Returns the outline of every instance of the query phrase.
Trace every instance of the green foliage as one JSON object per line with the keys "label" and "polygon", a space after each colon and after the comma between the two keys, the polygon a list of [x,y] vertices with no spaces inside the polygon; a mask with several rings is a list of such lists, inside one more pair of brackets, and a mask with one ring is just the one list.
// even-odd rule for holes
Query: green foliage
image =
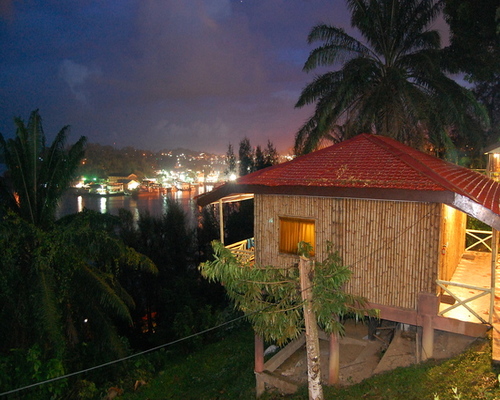
{"label": "green foliage", "polygon": [[[432,400],[437,392],[441,400],[455,400],[454,387],[463,400],[492,400],[500,398],[500,388],[498,382],[498,369],[491,362],[491,349],[489,340],[479,339],[464,353],[451,359],[440,361],[433,360],[404,368],[400,368],[373,376],[358,384],[340,387],[324,386],[324,399],[360,400],[358,399],[385,400]],[[120,399],[127,400],[168,399],[195,399],[199,400],[226,399],[255,399],[255,380],[253,370],[253,337],[250,329],[239,328],[230,334],[223,341],[205,346],[202,350],[187,357],[178,357],[162,355],[166,362],[159,376],[136,392],[127,391]],[[307,398],[307,389],[304,385],[295,395],[284,395],[270,391],[261,396],[261,400],[302,400]]]}
{"label": "green foliage", "polygon": [[[0,259],[0,324],[0,355],[8,356],[12,348],[22,352],[29,351],[25,363],[27,368],[38,370],[48,369],[41,378],[46,378],[60,366],[69,371],[87,367],[126,354],[128,348],[118,334],[116,326],[119,321],[131,322],[130,310],[134,305],[132,298],[123,288],[118,279],[121,270],[132,269],[151,275],[157,269],[148,258],[127,247],[110,233],[111,227],[108,220],[102,221],[99,213],[86,211],[61,220],[50,230],[41,230],[13,213],[7,214],[0,223],[0,252],[6,256]],[[13,376],[8,389],[22,385],[23,381]],[[40,377],[32,377],[30,383]]]}
{"label": "green foliage", "polygon": [[197,236],[199,255],[199,261],[206,261],[212,253],[212,248],[210,243],[220,237],[220,233],[219,220],[216,214],[218,211],[218,206],[213,205],[203,207],[200,217],[200,222],[197,229]]}
{"label": "green foliage", "polygon": [[[500,136],[500,35],[497,30],[500,7],[498,0],[445,0],[444,17],[450,28],[450,45],[444,49],[444,61],[448,69],[454,73],[465,73],[465,79],[473,84],[473,91],[477,98],[487,109],[491,123],[491,128],[488,133],[487,144],[498,143]],[[474,146],[474,142],[469,145]]]}
{"label": "green foliage", "polygon": [[265,158],[264,154],[260,145],[258,145],[255,150],[255,158],[254,160],[255,170],[259,170],[264,168],[266,167],[265,162]]}
{"label": "green foliage", "polygon": [[[298,267],[279,268],[271,266],[262,267],[248,264],[243,264],[227,249],[219,242],[213,241],[214,260],[203,263],[199,267],[203,275],[210,280],[222,283],[235,307],[244,312],[258,334],[270,341],[275,341],[280,345],[299,336],[303,329],[303,303],[300,288]],[[351,275],[349,268],[343,266],[340,257],[332,249],[329,242],[327,258],[322,262],[314,262],[313,290],[314,308],[320,327],[328,333],[343,333],[343,328],[339,321],[342,316],[353,313],[360,316],[364,315],[366,302],[364,298],[347,294],[341,288],[348,281]],[[301,244],[300,249],[307,251],[307,244]]]}
{"label": "green foliage", "polygon": [[430,143],[436,152],[444,155],[454,147],[449,134],[450,128],[454,128],[455,134],[475,145],[482,139],[478,132],[488,124],[488,116],[471,93],[447,76],[442,65],[439,32],[429,28],[441,11],[443,2],[434,0],[346,0],[351,14],[351,25],[360,32],[363,42],[347,34],[342,28],[326,25],[314,26],[308,37],[309,43],[320,42],[320,46],[312,50],[304,66],[304,71],[311,71],[319,67],[334,67],[341,63],[340,69],[319,75],[303,89],[295,107],[316,104],[314,115],[298,130],[295,141],[295,154],[309,153],[320,146],[323,141],[339,141],[361,133],[374,133],[394,138],[413,147],[421,148]]}
{"label": "green foliage", "polygon": [[180,357],[171,352],[161,354],[165,365],[156,379],[147,382],[147,385],[134,392],[128,390],[120,399],[126,400],[165,399],[184,399],[188,400],[211,399],[227,400],[240,399],[255,399],[255,380],[253,370],[253,337],[251,329],[246,325],[232,332],[216,343],[205,346],[198,351],[187,356],[184,354]]}
{"label": "green foliage", "polygon": [[[0,392],[6,391],[51,379],[65,374],[65,370],[60,358],[47,358],[37,343],[28,349],[12,349],[7,353],[0,356]],[[26,390],[13,394],[11,398],[34,399],[52,399],[61,398],[67,387],[67,381],[62,380],[54,382],[35,388]]]}
{"label": "green foliage", "polygon": [[[129,335],[136,345],[147,346],[154,345],[186,336],[207,328],[218,316],[221,308],[226,307],[226,300],[221,288],[202,279],[196,267],[196,239],[189,220],[181,205],[172,199],[168,199],[167,212],[160,217],[152,216],[148,213],[141,213],[136,227],[132,222],[131,215],[121,212],[121,233],[126,243],[152,259],[158,268],[157,277],[146,276],[140,272],[127,272],[121,274],[120,279],[127,290],[134,294],[134,299],[137,306],[133,314],[135,329]],[[203,244],[206,234],[212,240],[214,235],[218,236],[218,230],[205,221],[206,229],[200,236],[199,249],[205,258],[208,246]],[[187,352],[192,350],[211,338],[206,335],[202,338],[196,338],[182,345]],[[213,222],[212,216],[205,214]]]}
{"label": "green foliage", "polygon": [[500,36],[497,32],[497,13],[500,9],[499,0],[445,0],[444,17],[450,28],[450,45],[446,49],[446,60],[449,64],[449,68],[455,73],[462,72],[467,73],[467,79],[472,82],[497,80],[500,72]]}
{"label": "green foliage", "polygon": [[27,125],[19,118],[14,119],[17,129],[15,138],[6,140],[0,133],[0,150],[4,155],[9,174],[8,182],[0,181],[0,199],[5,207],[15,211],[24,219],[37,226],[47,227],[54,222],[57,205],[60,198],[75,177],[78,166],[83,157],[86,138],[82,137],[68,149],[66,149],[66,141],[69,127],[65,127],[59,132],[50,147],[46,147],[46,139],[43,131],[41,118],[37,110],[32,112]]}
{"label": "green foliage", "polygon": [[240,143],[239,148],[239,172],[240,176],[247,175],[255,170],[254,157],[254,151],[250,143],[249,139],[245,137]]}
{"label": "green foliage", "polygon": [[233,174],[235,174],[235,176],[237,172],[236,163],[236,158],[235,156],[233,147],[231,143],[229,143],[228,148],[226,155],[226,159],[227,169],[225,172],[228,177]]}
{"label": "green foliage", "polygon": [[268,167],[279,163],[279,155],[273,143],[269,140],[268,139],[266,150],[265,148],[264,154],[265,162],[264,167]]}

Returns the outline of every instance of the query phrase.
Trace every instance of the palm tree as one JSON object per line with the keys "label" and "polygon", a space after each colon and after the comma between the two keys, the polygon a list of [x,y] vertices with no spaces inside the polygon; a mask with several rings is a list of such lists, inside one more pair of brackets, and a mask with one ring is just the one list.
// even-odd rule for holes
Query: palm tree
{"label": "palm tree", "polygon": [[80,213],[65,217],[57,222],[56,229],[42,230],[14,213],[7,214],[0,223],[0,305],[0,354],[8,354],[14,347],[24,352],[38,345],[43,351],[43,357],[47,359],[54,358],[64,360],[64,366],[73,369],[108,361],[112,357],[123,356],[127,349],[117,330],[119,324],[132,325],[131,311],[136,303],[119,282],[119,276],[128,269],[146,275],[155,274],[158,270],[149,258],[124,245],[110,230],[116,228],[116,217],[108,216],[93,211],[85,210]]}
{"label": "palm tree", "polygon": [[462,135],[469,135],[477,130],[468,129],[477,125],[477,120],[487,124],[486,115],[471,93],[446,75],[441,66],[440,34],[428,28],[439,14],[443,6],[442,0],[346,0],[351,14],[351,25],[359,30],[364,42],[349,35],[341,28],[322,24],[314,27],[307,38],[309,43],[322,42],[321,46],[311,52],[304,66],[304,71],[311,71],[318,67],[331,66],[342,62],[342,68],[318,76],[304,88],[296,105],[300,107],[316,103],[315,112],[296,134],[295,149],[297,154],[307,153],[316,149],[325,140],[336,142],[363,132],[370,132],[391,137],[415,147],[422,147],[426,141],[437,147],[452,146],[446,129],[454,128]]}
{"label": "palm tree", "polygon": [[23,218],[36,226],[45,227],[54,222],[58,203],[62,195],[75,177],[78,166],[83,157],[86,140],[83,136],[73,145],[69,149],[65,148],[69,127],[65,126],[59,132],[50,147],[46,147],[45,136],[42,126],[42,121],[37,109],[31,113],[27,126],[20,117],[13,119],[17,128],[15,138],[6,140],[0,133],[0,150],[3,154],[10,175],[8,181],[0,182],[0,191],[1,199],[8,209],[13,210]]}
{"label": "palm tree", "polygon": [[[158,272],[150,259],[127,246],[116,236],[117,218],[86,210],[56,221],[57,202],[74,177],[79,163],[83,155],[86,140],[84,136],[68,149],[64,148],[68,127],[61,129],[50,148],[45,146],[45,138],[38,110],[31,114],[27,127],[18,117],[15,121],[17,128],[15,139],[5,140],[0,134],[0,144],[8,169],[8,178],[1,183],[0,200],[5,209],[0,222],[0,327],[0,355],[8,357],[12,348],[28,353],[36,347],[42,350],[39,360],[28,360],[35,367],[38,362],[48,365],[54,360],[63,367],[77,368],[106,360],[112,355],[124,354],[126,347],[117,330],[117,324],[122,321],[127,326],[132,323],[130,311],[134,304],[133,299],[121,285],[119,279],[122,271],[128,269],[147,274]],[[23,386],[13,380],[13,386]]]}

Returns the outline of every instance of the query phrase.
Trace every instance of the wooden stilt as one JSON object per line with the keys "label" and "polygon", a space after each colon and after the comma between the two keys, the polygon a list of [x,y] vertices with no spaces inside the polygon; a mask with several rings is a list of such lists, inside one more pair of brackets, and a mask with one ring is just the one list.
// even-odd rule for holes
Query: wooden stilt
{"label": "wooden stilt", "polygon": [[258,335],[255,335],[254,338],[255,353],[254,358],[254,370],[256,378],[256,396],[259,397],[265,392],[265,382],[262,378],[262,373],[264,370],[264,342],[262,337]]}
{"label": "wooden stilt", "polygon": [[418,317],[420,321],[419,325],[422,326],[421,360],[423,361],[433,357],[434,341],[434,330],[433,319],[437,314],[439,305],[439,301],[437,296],[430,293],[420,293],[418,299]]}
{"label": "wooden stilt", "polygon": [[254,361],[255,365],[254,370],[258,373],[263,372],[264,368],[264,342],[262,337],[258,335],[255,335],[254,344],[255,342],[255,356]]}

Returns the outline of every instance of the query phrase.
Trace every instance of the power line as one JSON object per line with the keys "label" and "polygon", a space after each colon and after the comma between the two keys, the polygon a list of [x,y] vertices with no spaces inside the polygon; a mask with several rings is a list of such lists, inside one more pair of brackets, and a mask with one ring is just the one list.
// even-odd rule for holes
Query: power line
{"label": "power line", "polygon": [[[246,318],[254,314],[261,313],[272,306],[271,304],[263,309],[249,314],[244,315],[210,328],[171,342],[161,345],[152,348],[138,353],[92,367],[39,382],[5,392],[0,393],[0,397],[15,393],[39,386],[88,372],[125,361],[129,359],[155,351],[178,343],[209,332],[233,323],[241,319]],[[392,238],[388,238],[385,242],[391,242],[396,240],[423,220],[433,212],[431,211],[426,214],[408,226],[396,233]],[[378,248],[373,250],[370,254],[355,261],[353,264],[357,264],[380,250],[385,246],[381,246]]]}
{"label": "power line", "polygon": [[[92,367],[53,378],[11,390],[6,392],[0,393],[0,397],[19,392],[53,382],[71,377],[98,369],[125,361],[129,359],[155,351],[178,343],[209,332],[230,324],[247,317],[252,314],[243,315],[234,319],[204,330],[171,342],[154,347],[144,351],[111,361]],[[261,310],[257,312],[264,311]]]}

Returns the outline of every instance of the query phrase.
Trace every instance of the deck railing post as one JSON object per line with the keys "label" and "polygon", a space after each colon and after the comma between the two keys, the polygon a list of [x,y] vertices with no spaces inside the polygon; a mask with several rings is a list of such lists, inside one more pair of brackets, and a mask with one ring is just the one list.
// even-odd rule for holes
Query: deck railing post
{"label": "deck railing post", "polygon": [[223,208],[223,204],[222,199],[219,199],[219,217],[220,235],[220,240],[223,245],[224,243],[224,227]]}
{"label": "deck railing post", "polygon": [[498,248],[498,231],[492,228],[492,244],[491,249],[492,247],[491,258],[491,283],[490,288],[491,286],[490,302],[489,323],[491,324],[493,320],[493,316],[495,303],[496,279],[496,268]]}

